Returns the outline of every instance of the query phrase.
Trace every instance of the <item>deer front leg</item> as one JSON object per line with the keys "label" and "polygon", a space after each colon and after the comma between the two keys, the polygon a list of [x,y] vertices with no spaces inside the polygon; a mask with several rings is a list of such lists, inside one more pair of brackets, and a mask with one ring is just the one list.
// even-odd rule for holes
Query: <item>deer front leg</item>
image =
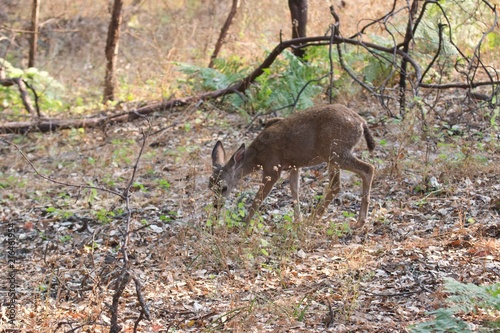
{"label": "deer front leg", "polygon": [[294,212],[294,222],[300,222],[302,219],[300,209],[299,192],[300,184],[300,169],[295,167],[291,169],[290,173],[290,177],[289,179],[292,197]]}
{"label": "deer front leg", "polygon": [[252,219],[254,215],[258,210],[261,204],[267,196],[278,179],[279,179],[280,173],[279,171],[271,174],[264,172],[262,184],[261,184],[257,193],[245,219],[245,223],[248,225]]}

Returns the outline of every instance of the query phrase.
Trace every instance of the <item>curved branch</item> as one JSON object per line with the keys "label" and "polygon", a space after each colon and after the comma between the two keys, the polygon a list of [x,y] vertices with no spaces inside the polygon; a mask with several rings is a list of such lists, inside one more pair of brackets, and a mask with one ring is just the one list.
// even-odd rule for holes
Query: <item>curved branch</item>
{"label": "curved branch", "polygon": [[343,43],[362,47],[372,52],[377,51],[400,57],[411,65],[415,72],[415,80],[417,87],[441,89],[458,88],[469,89],[480,86],[500,84],[500,81],[438,84],[422,84],[422,70],[416,61],[407,53],[395,46],[391,47],[386,47],[369,42],[329,34],[323,36],[303,37],[280,42],[268,55],[260,65],[251,72],[248,76],[226,88],[205,93],[195,96],[159,102],[134,109],[130,111],[107,116],[95,116],[82,119],[42,119],[36,122],[12,122],[0,124],[0,133],[25,133],[31,131],[47,132],[59,129],[80,128],[89,128],[130,121],[151,113],[165,111],[195,103],[201,103],[206,100],[215,99],[229,94],[245,92],[256,79],[263,74],[265,69],[269,68],[284,50],[295,45],[301,45],[301,48],[309,47],[328,46]]}
{"label": "curved branch", "polygon": [[424,83],[420,84],[421,89],[422,88],[435,89],[447,89],[458,88],[463,89],[476,88],[481,86],[494,85],[500,85],[500,81],[492,81],[490,82],[479,82],[461,83],[457,82],[453,83],[441,84],[426,84]]}
{"label": "curved branch", "polygon": [[361,36],[364,32],[366,29],[375,24],[386,20],[389,17],[393,15],[396,7],[397,0],[394,0],[392,6],[391,10],[388,13],[381,17],[372,21],[366,25],[358,32],[350,37],[350,39],[354,39]]}
{"label": "curved branch", "polygon": [[418,83],[420,86],[422,83],[422,81],[427,73],[433,65],[439,56],[440,53],[442,48],[442,42],[443,38],[442,33],[444,25],[445,24],[439,24],[438,27],[438,38],[439,36],[438,45],[438,49],[436,53],[431,61],[427,67],[422,75],[421,79]]}

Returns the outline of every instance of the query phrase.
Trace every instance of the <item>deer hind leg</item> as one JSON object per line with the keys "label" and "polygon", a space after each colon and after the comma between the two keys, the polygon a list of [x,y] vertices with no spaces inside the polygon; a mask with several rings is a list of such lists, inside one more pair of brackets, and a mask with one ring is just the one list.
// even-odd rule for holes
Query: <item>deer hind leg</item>
{"label": "deer hind leg", "polygon": [[260,206],[264,199],[265,199],[280,176],[280,171],[277,172],[267,173],[264,171],[262,183],[261,183],[258,191],[250,208],[249,209],[248,214],[245,219],[246,224],[249,224],[252,219],[254,215],[258,210]]}
{"label": "deer hind leg", "polygon": [[300,169],[298,168],[292,168],[290,172],[290,178],[289,178],[292,197],[294,212],[294,220],[295,222],[299,222],[303,219],[302,218],[300,210],[299,191],[300,187]]}
{"label": "deer hind leg", "polygon": [[374,167],[370,164],[360,160],[355,157],[351,155],[344,163],[342,168],[355,173],[361,177],[363,185],[362,186],[362,195],[361,206],[357,223],[352,227],[359,228],[363,226],[367,216],[370,198],[370,193],[373,179],[374,175]]}
{"label": "deer hind leg", "polygon": [[317,217],[321,217],[324,213],[335,196],[339,193],[340,189],[340,170],[335,162],[331,161],[328,167],[329,177],[329,182],[328,186],[326,190],[326,194],[322,201],[316,210],[315,215]]}

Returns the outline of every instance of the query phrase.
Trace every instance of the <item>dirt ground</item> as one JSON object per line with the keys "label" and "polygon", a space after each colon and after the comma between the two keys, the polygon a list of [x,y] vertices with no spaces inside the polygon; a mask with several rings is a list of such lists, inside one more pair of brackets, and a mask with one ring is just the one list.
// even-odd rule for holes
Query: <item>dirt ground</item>
{"label": "dirt ground", "polygon": [[[121,193],[130,180],[145,132],[149,135],[139,163],[130,198],[131,233],[128,251],[131,268],[142,287],[142,294],[152,316],[140,322],[138,329],[144,332],[196,332],[200,331],[267,332],[405,332],[408,326],[431,318],[427,312],[444,306],[443,278],[484,285],[498,282],[500,273],[500,161],[498,132],[483,120],[486,109],[473,108],[457,97],[451,108],[427,116],[425,126],[418,112],[409,112],[403,121],[388,118],[385,110],[372,100],[352,101],[351,106],[367,119],[378,146],[370,156],[363,142],[355,153],[376,167],[369,218],[365,229],[353,232],[348,227],[354,220],[360,205],[360,178],[347,172],[342,173],[342,191],[321,220],[307,218],[328,180],[323,167],[306,168],[302,173],[301,205],[305,218],[302,223],[292,223],[293,212],[286,173],[261,208],[259,218],[249,230],[238,220],[258,186],[258,177],[248,177],[234,193],[219,218],[215,216],[208,187],[211,164],[211,150],[217,139],[223,139],[229,152],[251,139],[263,128],[257,120],[250,128],[238,114],[228,114],[211,103],[157,114],[148,121],[137,121],[100,130],[71,130],[54,133],[3,136],[0,145],[1,198],[0,215],[4,254],[13,246],[16,264],[1,271],[1,281],[15,281],[15,324],[9,324],[7,307],[2,307],[2,329],[15,327],[25,332],[107,332],[118,268],[124,260],[120,249],[126,224],[126,204],[112,193],[67,184],[101,187]],[[133,281],[127,285],[119,303],[119,321],[127,332],[132,330],[141,310]],[[473,323],[480,323],[480,315],[468,319]],[[15,237],[11,245],[8,235],[11,231]],[[53,180],[57,183],[42,178],[34,171]]]}
{"label": "dirt ground", "polygon": [[[292,202],[286,172],[263,204],[254,223],[249,228],[240,221],[259,185],[258,175],[244,179],[217,217],[208,188],[212,148],[217,140],[223,140],[228,153],[256,137],[266,119],[257,118],[251,125],[239,114],[226,112],[223,105],[210,101],[180,109],[160,111],[147,119],[96,129],[71,129],[48,134],[0,135],[0,262],[1,332],[108,332],[115,313],[124,332],[153,332],[408,332],[408,326],[432,319],[428,312],[447,306],[443,282],[447,278],[482,286],[500,282],[500,144],[498,111],[465,97],[465,90],[421,90],[418,98],[409,97],[405,118],[391,117],[388,111],[353,83],[358,93],[340,95],[337,100],[350,106],[367,120],[378,147],[370,155],[363,141],[355,154],[376,167],[368,220],[363,230],[350,230],[360,206],[360,178],[348,172],[342,172],[342,189],[322,219],[309,218],[328,181],[324,166],[305,168],[301,175],[301,205],[304,221],[294,224]],[[178,62],[206,66],[231,2],[210,1],[127,1],[117,74],[119,83],[118,108],[127,109],[128,104],[195,95],[200,92],[180,89]],[[109,1],[62,0],[42,3],[38,66],[67,88],[59,97],[70,105],[41,111],[48,117],[83,117],[108,107],[101,105],[105,37],[109,21]],[[243,0],[220,56],[225,59],[238,58],[251,69],[260,63],[266,53],[290,35],[289,9],[283,0],[274,0],[259,4]],[[393,1],[362,0],[357,2],[333,1],[309,5],[308,36],[323,35],[334,21],[327,6],[334,5],[341,19],[342,36],[351,36],[374,19],[382,17],[391,10]],[[30,25],[31,1],[1,1],[5,8],[0,14],[5,35],[0,41],[0,54],[19,68],[26,68],[29,34],[22,34]],[[475,3],[458,1],[459,9],[450,16],[457,42],[464,44],[467,56],[474,54],[478,36],[494,26],[492,13],[469,8]],[[486,68],[500,68],[496,46],[480,51]],[[462,315],[475,331],[484,319],[498,318],[498,312]],[[120,297],[113,299],[125,278],[120,273],[125,259],[129,262],[131,276]],[[381,23],[365,31],[367,41],[385,34]],[[1,121],[20,121],[28,116],[6,110]],[[386,24],[401,32],[406,30],[407,19],[396,19]],[[395,12],[404,14],[407,3],[398,0]],[[133,176],[129,201],[121,199]],[[140,317],[141,305],[146,305],[151,317]],[[456,79],[431,72],[432,79]],[[478,23],[472,30],[467,24],[474,20]],[[484,44],[495,45],[493,38]]]}

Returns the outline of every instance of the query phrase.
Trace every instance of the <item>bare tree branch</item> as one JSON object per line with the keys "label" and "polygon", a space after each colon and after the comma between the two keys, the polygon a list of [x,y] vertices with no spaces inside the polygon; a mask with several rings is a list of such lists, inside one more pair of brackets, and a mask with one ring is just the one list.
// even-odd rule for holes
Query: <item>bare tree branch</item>
{"label": "bare tree branch", "polygon": [[226,38],[228,32],[233,20],[237,13],[237,9],[239,8],[240,2],[239,0],[232,0],[232,4],[231,9],[227,18],[221,30],[212,55],[211,56],[210,61],[208,66],[209,68],[213,68],[214,62],[218,55]]}
{"label": "bare tree branch", "polygon": [[[444,10],[439,3],[434,0],[427,0],[423,5],[419,16],[414,20],[409,18],[407,30],[403,44],[396,44],[396,40],[387,27],[388,19],[396,13],[395,3],[389,13],[363,27],[360,33],[356,34],[351,38],[343,38],[338,31],[338,19],[335,29],[330,29],[330,34],[323,36],[303,37],[280,42],[268,55],[259,66],[252,71],[248,76],[226,88],[213,91],[194,96],[160,102],[133,109],[127,112],[118,113],[106,116],[99,115],[82,119],[44,119],[34,122],[9,122],[0,124],[0,133],[25,133],[31,131],[38,131],[43,132],[79,127],[89,128],[130,121],[153,112],[162,112],[191,104],[198,104],[210,99],[214,99],[235,93],[239,94],[244,93],[257,78],[264,73],[265,69],[269,68],[280,54],[287,48],[292,48],[296,45],[301,45],[300,48],[327,46],[344,44],[362,47],[376,57],[379,57],[393,66],[391,72],[386,78],[383,84],[376,89],[359,80],[343,61],[341,49],[337,47],[339,53],[341,64],[348,74],[362,86],[383,101],[387,97],[383,93],[386,84],[396,71],[400,71],[400,93],[404,93],[409,72],[406,63],[412,67],[414,78],[411,82],[414,94],[418,94],[418,88],[446,89],[458,88],[471,90],[476,87],[490,85],[492,89],[491,101],[497,92],[495,86],[500,83],[499,79],[495,80],[489,70],[482,62],[478,62],[483,68],[490,80],[486,82],[474,82],[475,73],[473,63],[454,43],[452,39],[450,23]],[[448,33],[450,42],[467,62],[469,69],[462,72],[467,82],[436,84],[422,82],[423,75],[419,63],[406,51],[424,14],[426,7],[431,4],[438,6],[448,24]],[[380,23],[386,26],[386,31],[392,36],[393,45],[388,47],[361,40],[362,32],[375,23]],[[497,17],[496,8],[484,0],[482,1],[493,11],[495,18],[490,30],[497,24]],[[415,0],[412,7],[408,12],[415,17],[418,7]],[[431,64],[437,61],[440,52],[438,51]],[[397,57],[401,58],[401,66],[396,65]],[[486,32],[478,45],[479,46],[487,33]],[[424,73],[430,69],[428,65]],[[494,70],[494,74],[498,77],[498,73]],[[404,107],[404,99],[400,107]],[[383,54],[391,55],[386,58]],[[479,57],[479,52],[475,57]]]}

